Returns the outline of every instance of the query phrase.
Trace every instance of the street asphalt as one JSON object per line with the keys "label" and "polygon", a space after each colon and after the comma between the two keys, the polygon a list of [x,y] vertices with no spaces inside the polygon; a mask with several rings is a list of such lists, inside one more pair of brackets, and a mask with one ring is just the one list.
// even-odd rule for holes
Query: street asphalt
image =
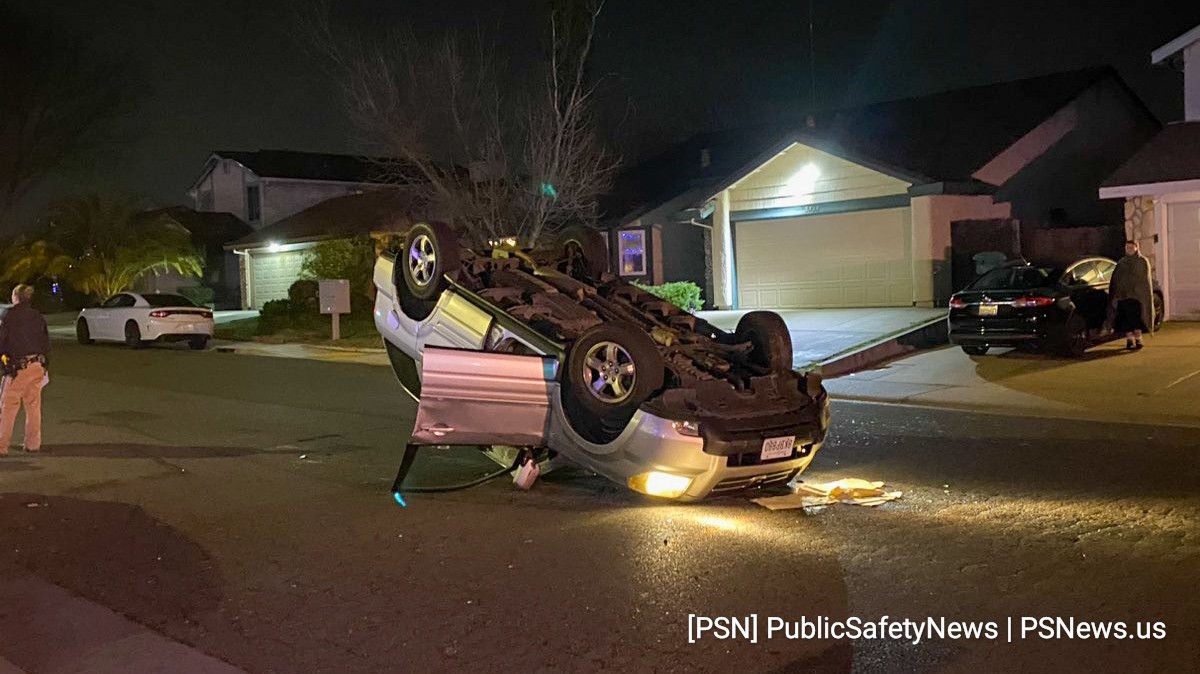
{"label": "street asphalt", "polygon": [[[904,497],[875,509],[838,505],[815,511],[767,511],[738,496],[684,506],[653,502],[578,470],[554,472],[525,493],[500,480],[465,492],[410,496],[403,509],[387,493],[414,413],[386,367],[157,348],[143,350],[56,343],[45,401],[47,454],[0,459],[0,577],[40,583],[245,672],[801,672],[1198,671],[1200,661],[1200,430],[1013,416],[854,402],[836,402],[833,434],[806,477],[812,480],[858,477],[885,481]],[[1162,640],[1005,639],[845,640],[719,640],[709,636],[689,645],[687,615],[712,616],[802,617],[985,620],[1049,617],[1165,623]],[[0,658],[29,673],[56,671],[44,660],[72,644],[48,641],[52,633],[0,604]],[[493,468],[471,451],[430,451],[419,460],[414,482],[459,482]]]}

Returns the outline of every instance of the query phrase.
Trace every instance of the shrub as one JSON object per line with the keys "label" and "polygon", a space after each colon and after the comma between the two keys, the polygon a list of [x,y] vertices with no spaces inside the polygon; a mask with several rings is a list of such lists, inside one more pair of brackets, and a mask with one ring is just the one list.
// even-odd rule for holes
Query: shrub
{"label": "shrub", "polygon": [[191,301],[198,306],[205,306],[209,307],[213,306],[215,296],[215,292],[213,288],[204,286],[196,286],[194,287],[187,287],[179,288],[178,293]]}
{"label": "shrub", "polygon": [[299,279],[290,286],[288,292],[288,300],[290,304],[290,311],[295,315],[315,315],[319,313],[319,284],[317,280],[311,279]]}
{"label": "shrub", "polygon": [[285,299],[266,301],[260,311],[259,327],[260,333],[268,334],[290,323],[291,311],[290,301]]}
{"label": "shrub", "polygon": [[692,312],[700,310],[703,306],[703,300],[701,288],[695,283],[687,281],[673,282],[658,285],[645,285],[634,283],[640,288],[686,311]]}
{"label": "shrub", "polygon": [[[376,242],[371,236],[358,236],[352,238],[323,241],[305,252],[301,273],[303,278],[316,280],[323,279],[345,279],[350,280],[352,295],[368,300],[364,306],[370,306],[374,300],[373,270],[376,258]],[[352,301],[352,305],[361,304]]]}

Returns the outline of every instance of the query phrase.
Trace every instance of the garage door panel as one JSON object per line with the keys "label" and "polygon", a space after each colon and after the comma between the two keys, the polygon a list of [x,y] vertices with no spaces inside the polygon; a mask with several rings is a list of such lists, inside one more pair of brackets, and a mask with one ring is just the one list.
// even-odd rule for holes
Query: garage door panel
{"label": "garage door panel", "polygon": [[276,253],[256,254],[251,259],[253,283],[251,291],[254,308],[259,309],[268,301],[288,298],[288,290],[294,281],[299,278],[303,262],[303,254],[300,250]]}
{"label": "garage door panel", "polygon": [[908,208],[901,208],[786,219],[736,222],[736,256],[739,306],[743,308],[800,308],[878,306],[912,306],[912,265],[909,250],[910,229]]}

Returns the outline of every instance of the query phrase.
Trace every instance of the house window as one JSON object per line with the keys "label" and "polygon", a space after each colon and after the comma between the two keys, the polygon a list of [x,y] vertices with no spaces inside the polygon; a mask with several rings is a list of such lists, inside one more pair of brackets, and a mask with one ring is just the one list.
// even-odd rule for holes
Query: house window
{"label": "house window", "polygon": [[625,276],[641,276],[647,273],[645,238],[645,230],[622,230],[618,232],[620,275]]}
{"label": "house window", "polygon": [[261,219],[261,194],[259,185],[250,185],[246,187],[247,221],[252,223],[257,222]]}

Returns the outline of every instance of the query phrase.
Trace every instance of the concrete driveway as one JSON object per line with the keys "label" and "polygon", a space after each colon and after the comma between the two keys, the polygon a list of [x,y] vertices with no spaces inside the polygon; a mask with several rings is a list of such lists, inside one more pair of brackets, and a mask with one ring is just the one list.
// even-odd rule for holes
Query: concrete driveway
{"label": "concrete driveway", "polygon": [[[777,310],[788,326],[793,346],[793,366],[798,369],[806,369],[814,365],[825,364],[880,343],[897,338],[945,317],[945,308],[908,308],[889,308]],[[748,312],[739,310],[698,312],[701,317],[718,327],[730,331],[735,329],[740,318]]]}
{"label": "concrete driveway", "polygon": [[1137,352],[1125,351],[1122,340],[1091,348],[1083,359],[1073,360],[1050,355],[998,350],[983,356],[968,356],[954,346],[924,352],[826,382],[831,393],[841,398],[993,411],[1031,416],[1200,427],[1200,332],[1200,323],[1174,322],[1146,341],[1146,348]]}

